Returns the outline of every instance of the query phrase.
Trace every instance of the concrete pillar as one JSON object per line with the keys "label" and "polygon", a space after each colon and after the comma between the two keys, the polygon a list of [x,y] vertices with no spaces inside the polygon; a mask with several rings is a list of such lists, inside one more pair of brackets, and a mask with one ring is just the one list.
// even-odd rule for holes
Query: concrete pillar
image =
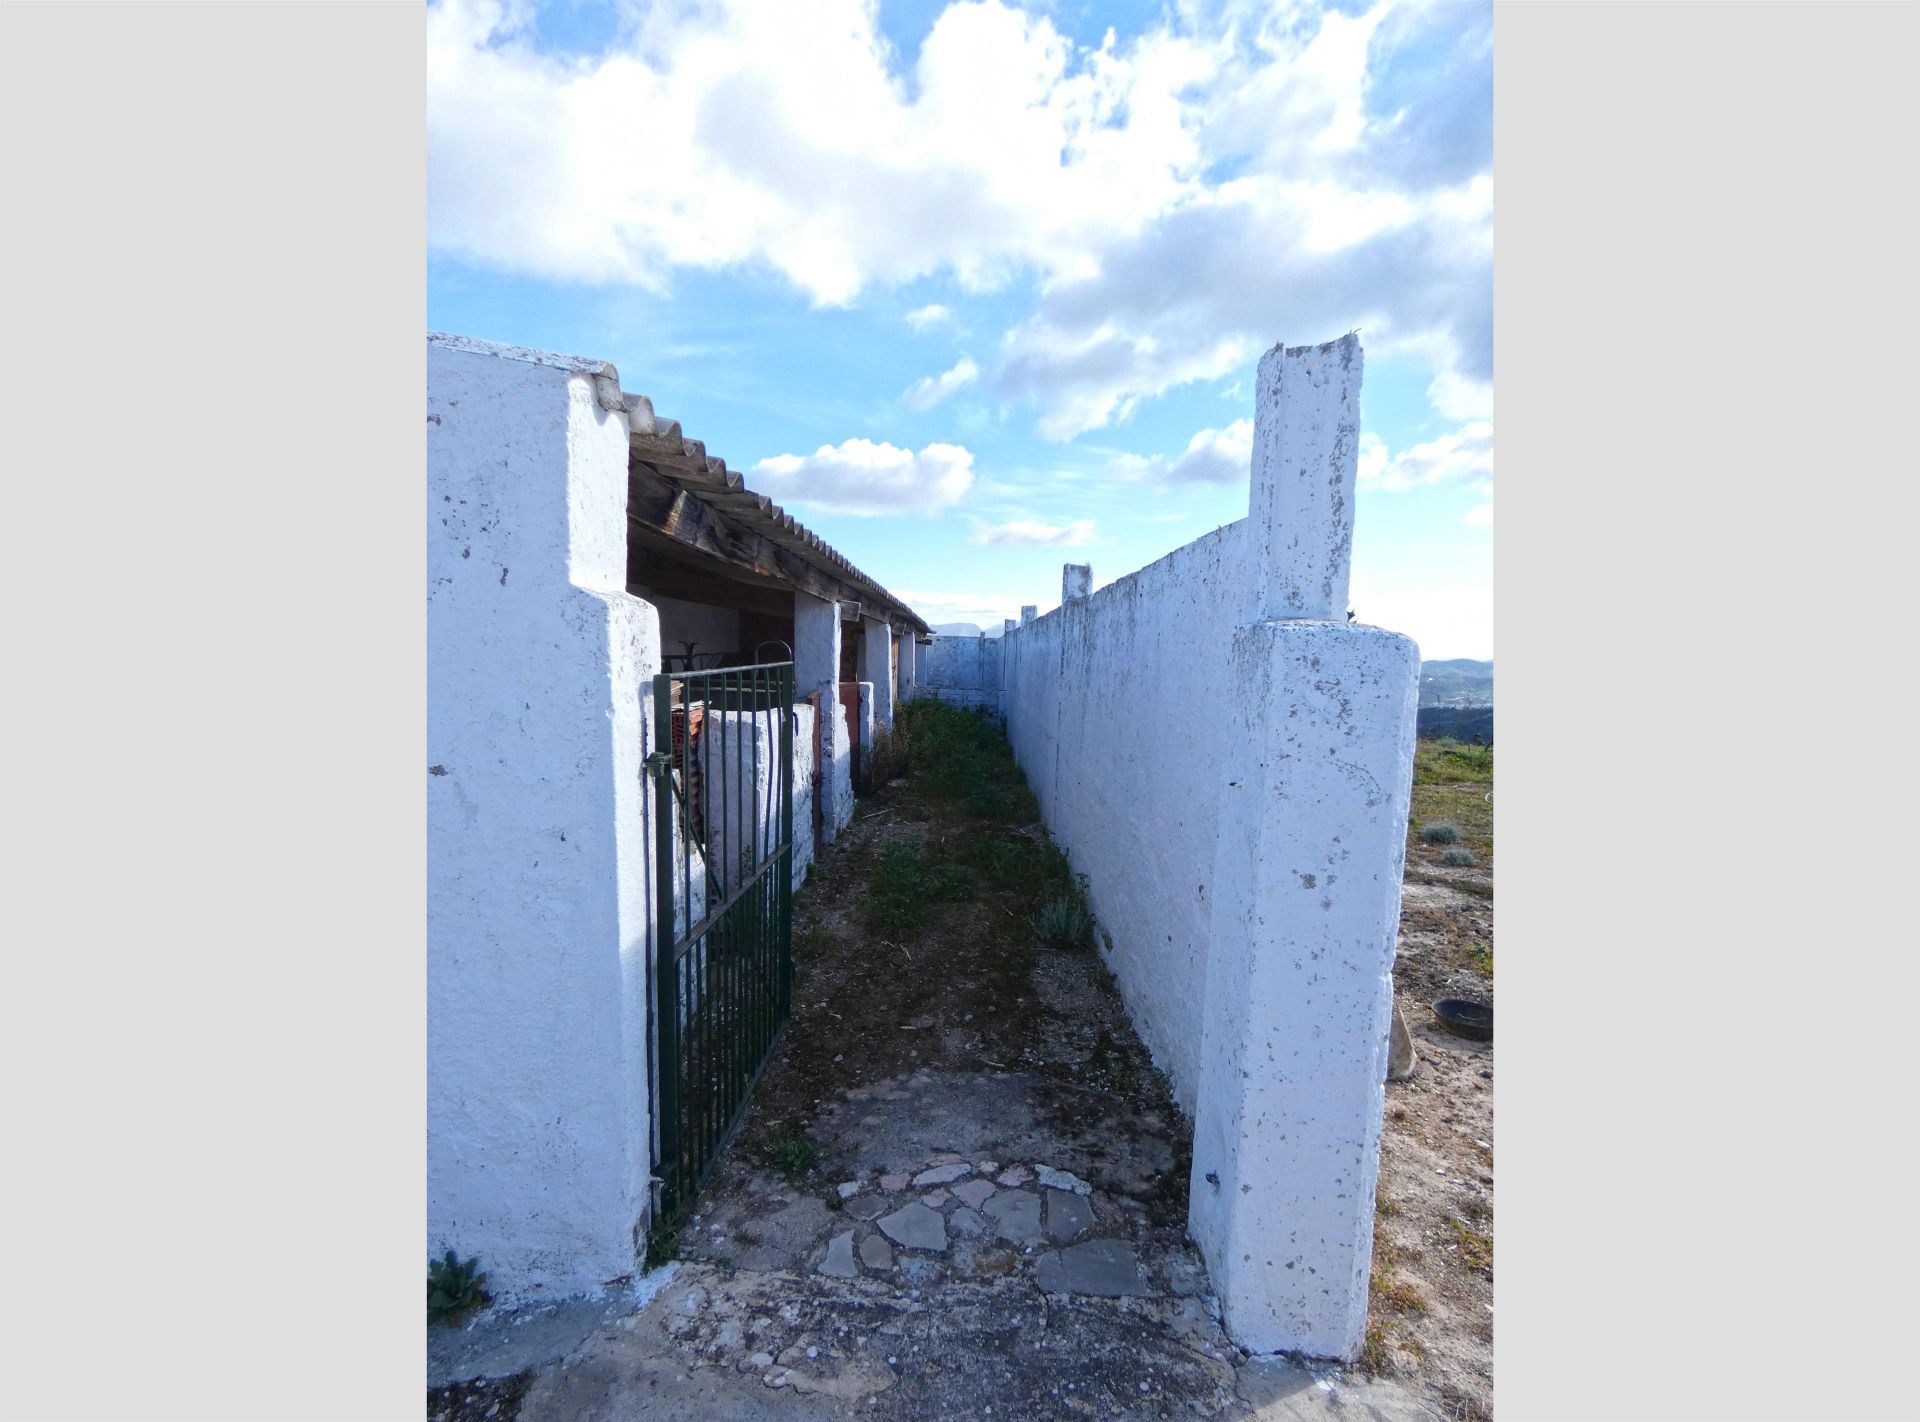
{"label": "concrete pillar", "polygon": [[908,633],[899,642],[898,701],[903,704],[912,698],[917,690],[919,654],[917,633]]}
{"label": "concrete pillar", "polygon": [[796,695],[803,696],[837,682],[841,653],[841,622],[837,604],[796,591],[793,595],[795,681]]}
{"label": "concrete pillar", "polygon": [[1069,564],[1063,565],[1062,591],[1062,604],[1090,596],[1091,590],[1091,564]]}
{"label": "concrete pillar", "polygon": [[1265,617],[1344,619],[1348,598],[1363,356],[1356,334],[1316,347],[1273,347],[1260,360],[1257,373],[1249,521],[1256,542],[1255,559],[1262,600],[1258,610]]}
{"label": "concrete pillar", "polygon": [[1363,1342],[1405,836],[1411,785],[1420,652],[1406,636],[1345,622],[1362,353],[1355,337],[1314,348],[1273,349],[1260,363],[1250,526],[1262,616],[1234,631],[1224,727],[1227,756],[1210,897],[1214,903],[1205,990],[1188,1226],[1206,1258],[1230,1334],[1243,1348],[1353,1359]]}
{"label": "concrete pillar", "polygon": [[1003,633],[1012,633],[1019,624],[1012,618],[1004,619],[1003,629]]}
{"label": "concrete pillar", "polygon": [[647,1013],[652,944],[651,793],[641,760],[657,743],[648,693],[660,660],[656,609],[625,592],[628,413],[611,366],[440,336],[428,341],[428,743],[423,777],[428,809],[428,1248],[481,1257],[497,1298],[566,1296],[636,1271],[636,1245],[648,1221],[651,1150]]}
{"label": "concrete pillar", "polygon": [[1189,1225],[1206,1258],[1230,1334],[1243,1348],[1352,1359],[1363,1341],[1392,996],[1392,974],[1413,757],[1419,651],[1409,638],[1379,629],[1302,620],[1259,622],[1238,631],[1231,651],[1238,690],[1222,729],[1244,751],[1225,788],[1210,896],[1216,902],[1206,976]]}
{"label": "concrete pillar", "polygon": [[1020,625],[1025,625],[1037,619],[1037,605],[1028,604],[1021,607],[1020,614]]}
{"label": "concrete pillar", "polygon": [[853,739],[838,703],[838,681],[842,641],[842,612],[839,603],[796,592],[794,596],[795,684],[798,697],[819,691],[821,715],[825,718],[821,729],[822,839],[831,844],[853,815],[852,755]]}
{"label": "concrete pillar", "polygon": [[895,695],[895,683],[892,656],[893,635],[890,624],[880,619],[865,618],[863,628],[866,663],[866,678],[874,688],[872,695],[873,719],[879,730],[889,730],[892,724]]}

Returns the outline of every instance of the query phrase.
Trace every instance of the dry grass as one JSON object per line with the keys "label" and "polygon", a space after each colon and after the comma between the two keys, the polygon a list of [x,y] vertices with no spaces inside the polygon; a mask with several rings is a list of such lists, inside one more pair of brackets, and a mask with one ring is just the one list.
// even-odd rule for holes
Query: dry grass
{"label": "dry grass", "polygon": [[1407,1281],[1396,1276],[1389,1271],[1375,1268],[1370,1283],[1370,1292],[1375,1301],[1396,1312],[1407,1314],[1425,1314],[1430,1306],[1425,1297]]}
{"label": "dry grass", "polygon": [[1492,1238],[1475,1229],[1462,1219],[1450,1219],[1448,1224],[1454,1236],[1461,1261],[1471,1269],[1482,1270],[1492,1269],[1494,1257]]}

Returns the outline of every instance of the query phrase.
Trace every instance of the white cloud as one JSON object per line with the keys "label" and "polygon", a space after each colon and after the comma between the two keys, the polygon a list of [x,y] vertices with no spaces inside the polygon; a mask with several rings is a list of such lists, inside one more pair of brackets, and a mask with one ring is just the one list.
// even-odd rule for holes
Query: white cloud
{"label": "white cloud", "polygon": [[1473,480],[1491,481],[1493,473],[1493,427],[1490,421],[1473,421],[1453,431],[1393,455],[1375,434],[1362,434],[1360,442],[1358,480],[1360,487],[1397,491],[1445,483]]}
{"label": "white cloud", "polygon": [[956,391],[977,381],[980,373],[977,364],[969,357],[963,356],[954,366],[940,375],[923,378],[908,389],[901,398],[908,407],[917,411],[929,410],[946,399]]}
{"label": "white cloud", "polygon": [[947,306],[937,303],[932,303],[915,309],[906,313],[905,320],[916,331],[923,331],[935,326],[953,321],[953,313]]}
{"label": "white cloud", "polygon": [[[987,592],[893,588],[889,589],[930,624],[970,622],[993,634],[1000,633],[1005,618],[1018,616],[1020,606],[1031,599],[1015,591]],[[1038,603],[1043,611],[1058,603]]]}
{"label": "white cloud", "polygon": [[521,7],[494,0],[437,0],[428,10],[429,239],[433,250],[471,263],[554,279],[664,286],[678,268],[769,267],[820,304],[847,304],[868,288],[944,273],[971,291],[1029,278],[1039,295],[1004,340],[992,386],[1003,399],[1036,401],[1042,434],[1060,440],[1125,419],[1140,402],[1184,383],[1235,374],[1276,339],[1311,343],[1361,327],[1371,350],[1422,352],[1452,419],[1482,418],[1491,367],[1491,20],[1484,7],[1378,1],[1357,16],[1303,6],[1172,5],[1145,34],[1078,47],[1046,18],[995,0],[955,0],[939,13],[909,68],[879,32],[873,0],[751,0],[645,6],[611,52],[587,60],[540,53]]}
{"label": "white cloud", "polygon": [[1039,546],[1052,545],[1076,547],[1091,543],[1096,525],[1088,518],[1061,524],[1053,524],[1030,520],[1013,520],[998,524],[990,524],[974,519],[969,542],[982,546]]}
{"label": "white cloud", "polygon": [[1249,479],[1253,425],[1251,418],[1233,422],[1222,429],[1205,429],[1195,433],[1182,453],[1174,457],[1125,454],[1113,459],[1106,468],[1110,477],[1131,482],[1146,482],[1164,486],[1197,484],[1226,486]]}
{"label": "white cloud", "polygon": [[823,445],[811,455],[781,455],[759,461],[746,475],[749,487],[783,504],[794,503],[829,512],[861,516],[935,513],[953,504],[969,490],[974,478],[971,453],[961,445],[930,444],[918,452],[855,437],[835,446]]}
{"label": "white cloud", "polygon": [[1482,527],[1491,527],[1493,523],[1493,503],[1489,500],[1470,509],[1463,517],[1463,522],[1469,526]]}

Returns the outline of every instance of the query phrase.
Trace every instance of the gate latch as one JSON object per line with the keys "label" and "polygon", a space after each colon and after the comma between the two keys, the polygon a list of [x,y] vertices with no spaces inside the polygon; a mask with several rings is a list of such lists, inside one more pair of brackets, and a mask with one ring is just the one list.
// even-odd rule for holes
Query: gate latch
{"label": "gate latch", "polygon": [[670,774],[673,758],[671,751],[657,750],[646,757],[643,763],[647,771],[657,779],[662,779]]}

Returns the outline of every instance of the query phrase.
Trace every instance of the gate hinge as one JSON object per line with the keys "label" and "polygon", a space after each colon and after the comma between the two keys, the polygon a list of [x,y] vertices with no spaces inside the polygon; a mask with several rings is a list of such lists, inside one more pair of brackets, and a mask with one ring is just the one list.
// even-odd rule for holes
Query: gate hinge
{"label": "gate hinge", "polygon": [[671,752],[662,750],[653,752],[646,757],[643,763],[647,771],[657,779],[665,778],[670,773],[673,760]]}

